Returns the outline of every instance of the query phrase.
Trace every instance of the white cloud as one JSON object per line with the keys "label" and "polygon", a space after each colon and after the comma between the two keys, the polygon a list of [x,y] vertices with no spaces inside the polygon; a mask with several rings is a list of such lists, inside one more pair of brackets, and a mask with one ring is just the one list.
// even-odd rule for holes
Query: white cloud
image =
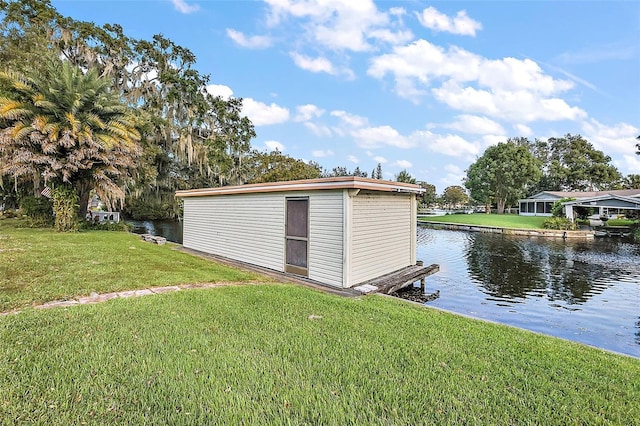
{"label": "white cloud", "polygon": [[413,165],[411,162],[410,162],[406,160],[397,160],[390,165],[393,166],[403,169],[408,169],[414,166]]}
{"label": "white cloud", "polygon": [[586,118],[588,113],[577,107],[571,107],[563,99],[538,97],[534,92],[525,90],[511,91],[493,91],[478,89],[471,87],[463,87],[451,81],[432,91],[434,97],[454,109],[469,112],[483,114],[514,122],[530,122],[540,120],[549,121],[570,120],[574,121]]}
{"label": "white cloud", "polygon": [[277,150],[278,151],[282,152],[286,149],[285,148],[283,144],[277,141],[273,140],[269,140],[264,142],[264,143],[268,150],[273,151]]}
{"label": "white cloud", "polygon": [[505,131],[500,124],[488,118],[484,117],[464,114],[456,116],[456,120],[454,122],[444,126],[443,127],[459,131],[464,133],[477,134],[482,134],[505,133]]}
{"label": "white cloud", "polygon": [[331,150],[315,150],[311,152],[314,157],[322,158],[323,157],[333,156],[334,154],[335,153]]}
{"label": "white cloud", "polygon": [[[639,142],[635,139],[640,133],[640,129],[632,125],[625,123],[618,123],[613,126],[608,126],[601,123],[594,119],[591,119],[582,123],[582,127],[585,138],[597,148],[606,153],[614,152],[617,153],[635,153],[635,145]],[[639,169],[633,173],[640,173]]]}
{"label": "white cloud", "polygon": [[312,118],[316,118],[320,117],[324,114],[325,110],[320,108],[315,105],[311,104],[307,104],[296,107],[297,113],[295,117],[294,116],[294,121],[299,122],[303,122],[311,120]]}
{"label": "white cloud", "polygon": [[388,162],[388,161],[385,157],[379,156],[375,156],[373,159],[378,163],[384,164]]}
{"label": "white cloud", "polygon": [[359,159],[356,157],[352,155],[349,155],[347,159],[349,161],[355,164],[357,164],[359,163]]}
{"label": "white cloud", "polygon": [[238,45],[245,48],[254,49],[262,49],[267,48],[271,46],[273,42],[271,38],[267,36],[252,36],[248,37],[241,32],[233,29],[227,28],[226,30],[227,36],[231,39]]}
{"label": "white cloud", "polygon": [[440,12],[433,7],[428,7],[421,12],[423,13],[416,13],[419,21],[424,27],[440,32],[447,32],[460,35],[464,35],[475,36],[477,30],[482,30],[482,24],[470,18],[464,10],[457,12],[456,16],[452,18]]}
{"label": "white cloud", "polygon": [[301,2],[291,2],[287,0],[265,0],[269,6],[268,19],[268,25],[275,26],[283,22],[289,15],[297,19],[305,30],[305,35],[309,42],[332,50],[361,52],[371,50],[375,42],[395,43],[408,41],[412,36],[407,30],[403,29],[396,32],[391,18],[399,19],[401,15],[398,8],[394,8],[392,14],[379,11],[372,0],[349,1],[337,1],[309,0]]}
{"label": "white cloud", "polygon": [[623,175],[634,174],[640,174],[640,156],[636,155],[624,155],[620,161],[614,161],[614,165],[619,168],[619,169]]}
{"label": "white cloud", "polygon": [[318,125],[314,123],[310,122],[306,122],[305,121],[304,126],[308,128],[311,132],[320,137],[325,136],[327,137],[332,135],[333,133],[329,127],[322,125]]}
{"label": "white cloud", "polygon": [[523,124],[514,124],[513,127],[515,129],[518,134],[518,136],[528,137],[534,134],[530,127]]}
{"label": "white cloud", "polygon": [[299,68],[316,73],[323,72],[333,75],[337,75],[338,73],[331,62],[327,59],[322,57],[315,58],[311,58],[307,56],[300,54],[296,52],[291,52],[290,55],[294,61],[294,62]]}
{"label": "white cloud", "polygon": [[436,134],[427,130],[425,131],[417,131],[412,134],[412,139],[418,141],[432,151],[449,156],[460,157],[470,157],[476,155],[480,152],[480,147],[478,143],[472,143],[457,135],[448,134],[446,135]]}
{"label": "white cloud", "polygon": [[347,68],[341,68],[335,67],[331,61],[324,57],[311,58],[311,57],[294,52],[290,52],[290,55],[294,62],[299,68],[316,73],[326,73],[332,75],[342,75],[349,79],[355,78],[353,71]]}
{"label": "white cloud", "polygon": [[255,100],[251,98],[244,98],[242,111],[252,122],[255,126],[259,126],[283,123],[289,119],[289,110],[272,103],[269,105]]}
{"label": "white cloud", "polygon": [[171,0],[171,1],[175,8],[177,10],[181,13],[185,14],[189,14],[198,11],[200,8],[200,6],[196,4],[191,5],[187,3],[183,0]]}
{"label": "white cloud", "polygon": [[205,87],[207,92],[213,96],[220,96],[222,99],[227,100],[234,94],[231,88],[225,85],[220,85],[212,84]]}
{"label": "white cloud", "polygon": [[342,123],[354,127],[362,127],[368,125],[368,119],[357,115],[351,114],[345,111],[339,110],[335,110],[330,113],[331,116],[338,117]]}
{"label": "white cloud", "polygon": [[358,146],[362,148],[375,148],[383,146],[391,146],[399,148],[409,148],[415,145],[415,143],[401,134],[397,130],[387,125],[382,126],[372,127],[367,127],[356,129],[350,132],[350,135],[355,139]]}
{"label": "white cloud", "polygon": [[529,122],[539,120],[549,121],[560,120],[578,120],[587,118],[586,112],[580,108],[571,106],[557,95],[576,87],[572,80],[559,80],[545,74],[536,62],[529,59],[506,58],[497,60],[490,60],[455,46],[446,49],[432,44],[425,40],[418,40],[408,45],[394,47],[393,52],[375,57],[371,62],[367,73],[378,80],[390,75],[394,77],[395,89],[398,95],[417,102],[430,91],[436,99],[457,110],[472,114],[480,114],[513,122]]}
{"label": "white cloud", "polygon": [[445,174],[439,181],[444,188],[455,185],[464,187],[462,183],[464,178],[466,177],[466,173],[459,167],[453,164],[448,164],[444,166]]}

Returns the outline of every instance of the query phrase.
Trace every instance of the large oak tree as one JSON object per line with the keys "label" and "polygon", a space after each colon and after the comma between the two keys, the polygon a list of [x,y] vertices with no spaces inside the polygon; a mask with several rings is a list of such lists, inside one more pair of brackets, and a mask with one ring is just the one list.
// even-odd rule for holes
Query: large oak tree
{"label": "large oak tree", "polygon": [[483,155],[469,167],[464,184],[470,191],[472,198],[487,205],[496,203],[498,213],[504,213],[505,205],[512,205],[521,197],[525,195],[529,186],[536,183],[541,177],[540,163],[530,151],[528,146],[517,140],[510,139],[505,142],[487,148]]}

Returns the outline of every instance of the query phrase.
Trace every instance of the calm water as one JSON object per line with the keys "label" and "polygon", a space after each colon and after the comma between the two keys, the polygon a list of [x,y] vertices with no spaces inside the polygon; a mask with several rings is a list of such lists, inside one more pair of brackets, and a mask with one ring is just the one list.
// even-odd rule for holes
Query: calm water
{"label": "calm water", "polygon": [[182,242],[182,221],[168,220],[151,220],[145,221],[125,220],[125,222],[133,225],[133,232],[139,234],[150,234],[164,237],[169,241],[175,242],[181,244]]}
{"label": "calm water", "polygon": [[[417,257],[427,264],[438,263],[441,271],[427,279],[427,293],[440,290],[440,297],[427,305],[479,318],[486,319],[576,341],[630,355],[640,358],[640,245],[614,238],[601,238],[585,241],[507,236],[459,231],[440,230],[418,227],[418,242]],[[175,221],[127,221],[133,224],[136,232],[163,236],[173,242],[182,243],[182,223]]]}
{"label": "calm water", "polygon": [[613,238],[604,238],[586,241],[535,238],[432,229],[418,227],[418,259],[424,260],[425,264],[440,263],[440,271],[427,279],[427,294],[440,289],[440,297],[427,305],[479,318],[486,319],[572,340],[634,356],[640,358],[640,245]]}

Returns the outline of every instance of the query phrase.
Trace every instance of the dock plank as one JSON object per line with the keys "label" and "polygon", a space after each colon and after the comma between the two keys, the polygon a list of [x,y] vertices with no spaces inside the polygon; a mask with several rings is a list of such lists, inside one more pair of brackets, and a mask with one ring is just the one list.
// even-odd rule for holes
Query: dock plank
{"label": "dock plank", "polygon": [[439,265],[433,264],[428,266],[416,265],[409,266],[398,271],[393,272],[360,284],[354,289],[367,293],[379,293],[390,294],[410,285],[431,275],[439,271]]}

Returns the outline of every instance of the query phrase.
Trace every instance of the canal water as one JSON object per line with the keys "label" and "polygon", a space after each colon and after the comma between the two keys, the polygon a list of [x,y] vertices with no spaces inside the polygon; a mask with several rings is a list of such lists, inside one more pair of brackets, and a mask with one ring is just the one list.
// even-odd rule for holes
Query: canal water
{"label": "canal water", "polygon": [[616,238],[598,238],[594,240],[570,240],[512,236],[462,231],[437,230],[419,226],[417,257],[427,265],[433,263],[440,264],[440,271],[426,279],[426,293],[440,291],[440,297],[425,304],[442,309],[523,328],[634,356],[640,358],[640,245]]}
{"label": "canal water", "polygon": [[[426,293],[432,293],[439,290],[441,296],[426,305],[572,340],[640,358],[640,245],[619,238],[598,238],[594,240],[571,240],[510,236],[462,231],[439,230],[418,226],[417,258],[427,265],[435,263],[440,265],[440,271],[426,279]],[[134,232],[161,235],[173,242],[182,243],[182,221],[129,221],[134,227]]]}

